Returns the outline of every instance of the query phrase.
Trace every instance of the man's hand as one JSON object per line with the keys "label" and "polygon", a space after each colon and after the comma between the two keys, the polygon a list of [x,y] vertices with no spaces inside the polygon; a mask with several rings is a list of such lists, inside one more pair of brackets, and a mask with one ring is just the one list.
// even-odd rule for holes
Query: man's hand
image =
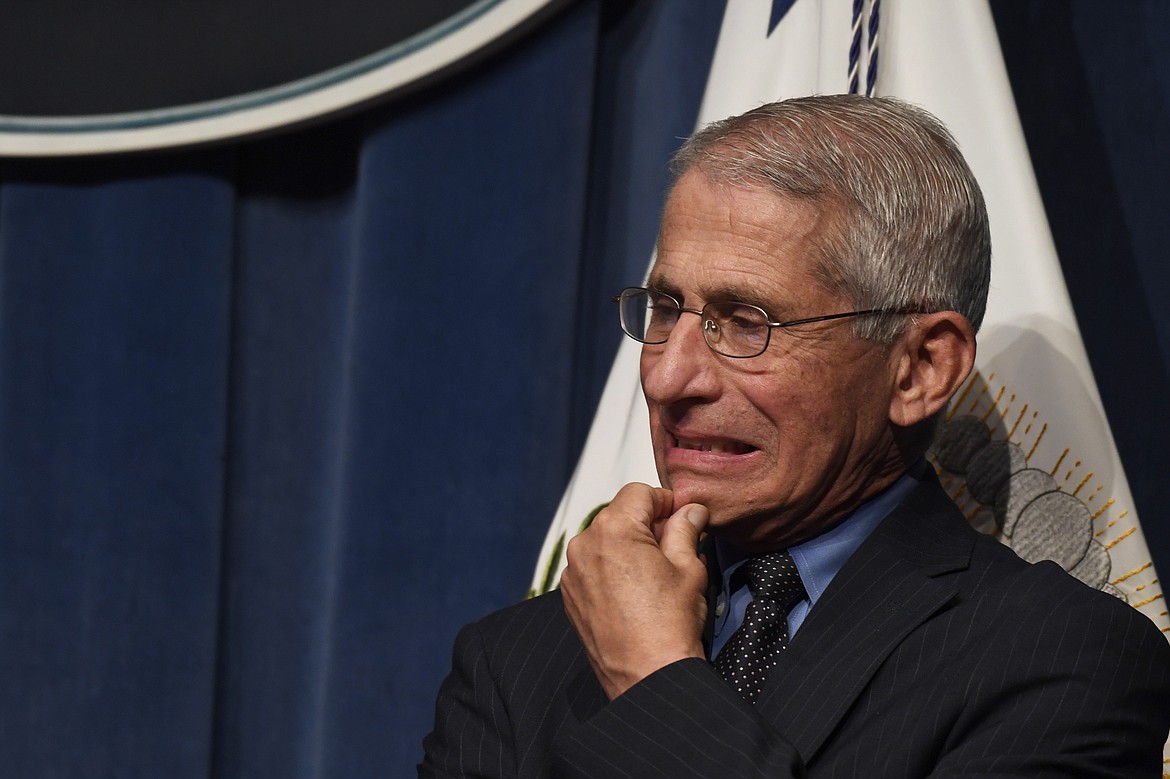
{"label": "man's hand", "polygon": [[611,701],[642,679],[665,665],[689,657],[705,657],[701,636],[706,617],[706,567],[696,552],[697,541],[710,516],[706,507],[689,503],[672,514],[672,491],[634,482],[622,488],[609,506],[596,516],[588,529],[571,540],[567,550],[568,567],[563,572],[560,585],[568,617],[584,643],[594,672]]}

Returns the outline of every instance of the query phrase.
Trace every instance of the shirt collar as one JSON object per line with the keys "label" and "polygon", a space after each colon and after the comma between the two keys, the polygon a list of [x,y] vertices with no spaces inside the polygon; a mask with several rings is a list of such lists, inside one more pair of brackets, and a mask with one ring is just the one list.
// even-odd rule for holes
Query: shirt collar
{"label": "shirt collar", "polygon": [[[925,462],[921,462],[904,474],[885,490],[859,506],[844,520],[828,531],[794,546],[789,549],[806,590],[810,607],[818,600],[845,562],[877,526],[920,482]],[[716,539],[715,546],[719,566],[722,571],[724,588],[728,588],[730,575],[747,558],[733,547]]]}

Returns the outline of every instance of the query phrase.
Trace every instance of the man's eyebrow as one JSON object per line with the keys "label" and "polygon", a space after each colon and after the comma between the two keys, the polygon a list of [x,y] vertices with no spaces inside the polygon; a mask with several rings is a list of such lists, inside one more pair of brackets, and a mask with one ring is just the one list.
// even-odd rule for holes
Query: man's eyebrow
{"label": "man's eyebrow", "polygon": [[766,297],[758,291],[754,289],[739,287],[724,286],[710,290],[708,300],[713,301],[740,303],[755,306],[765,311],[770,318],[775,318],[779,315],[784,313],[787,307],[779,304],[773,299]]}
{"label": "man's eyebrow", "polygon": [[[784,313],[787,307],[761,295],[758,291],[741,287],[716,287],[703,291],[703,303],[719,302],[724,303],[744,303],[764,310],[769,316],[774,318]],[[687,300],[678,286],[661,276],[651,276],[646,283],[646,288],[672,297],[684,305],[687,305]]]}
{"label": "man's eyebrow", "polygon": [[[764,310],[771,319],[784,313],[787,307],[780,305],[774,300],[768,299],[756,290],[737,286],[721,286],[704,290],[702,297],[705,302],[729,302],[753,305]],[[684,305],[688,304],[679,287],[662,276],[652,275],[646,283],[649,290],[669,295]]]}
{"label": "man's eyebrow", "polygon": [[654,292],[670,295],[681,302],[683,298],[678,287],[661,276],[651,275],[646,284],[646,288]]}
{"label": "man's eyebrow", "polygon": [[758,306],[762,308],[767,308],[769,301],[765,300],[758,292],[738,287],[721,287],[710,290],[710,295],[712,300],[750,304]]}

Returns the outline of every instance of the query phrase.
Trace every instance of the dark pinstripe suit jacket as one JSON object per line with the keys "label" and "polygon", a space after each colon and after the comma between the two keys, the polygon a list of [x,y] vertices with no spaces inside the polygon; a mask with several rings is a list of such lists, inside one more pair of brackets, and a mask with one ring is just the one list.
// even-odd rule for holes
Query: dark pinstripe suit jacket
{"label": "dark pinstripe suit jacket", "polygon": [[685,660],[662,669],[607,703],[556,593],[509,608],[463,630],[456,642],[453,671],[440,690],[435,730],[427,737],[419,777],[693,777],[1160,776],[1162,746],[1170,726],[1170,646],[1148,619],[1112,597],[1085,587],[1052,564],[1028,565],[1000,544],[971,530],[935,480],[925,482],[879,526],[844,566],[804,622],[756,706],[743,703],[705,660]]}

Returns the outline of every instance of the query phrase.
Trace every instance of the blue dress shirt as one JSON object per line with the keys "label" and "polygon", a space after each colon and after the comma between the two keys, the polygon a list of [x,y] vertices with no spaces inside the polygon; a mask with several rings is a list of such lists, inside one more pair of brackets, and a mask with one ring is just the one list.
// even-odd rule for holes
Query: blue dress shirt
{"label": "blue dress shirt", "polygon": [[[842,522],[827,532],[801,543],[789,549],[808,596],[792,608],[788,615],[788,632],[790,641],[812,608],[845,562],[884,518],[914,489],[919,480],[914,474],[918,467],[912,469],[883,492],[860,506]],[[750,589],[745,583],[732,592],[729,587],[735,570],[746,561],[746,557],[716,539],[717,561],[722,572],[722,589],[715,603],[714,629],[710,657],[714,658],[729,638],[742,623],[747,606],[752,600]]]}

